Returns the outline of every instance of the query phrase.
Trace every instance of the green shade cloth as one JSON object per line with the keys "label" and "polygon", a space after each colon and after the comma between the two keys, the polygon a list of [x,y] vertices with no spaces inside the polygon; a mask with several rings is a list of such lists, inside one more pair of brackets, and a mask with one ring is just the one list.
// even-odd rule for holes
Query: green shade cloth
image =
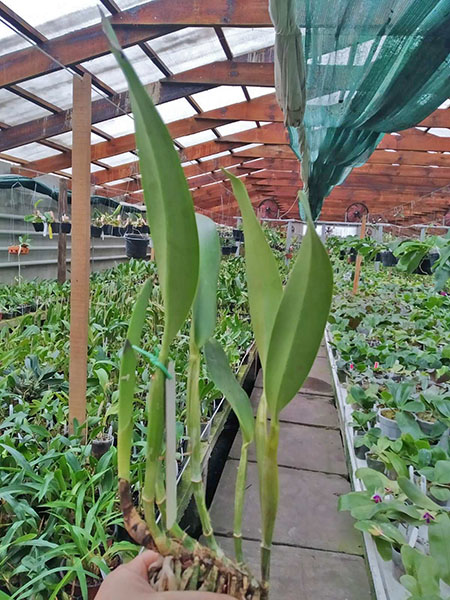
{"label": "green shade cloth", "polygon": [[450,96],[450,0],[270,0],[270,11],[276,31],[275,54],[275,81],[278,99],[283,110],[292,148],[302,163],[302,178],[308,191],[313,217],[318,218],[325,197],[329,195],[334,186],[341,184],[353,169],[364,164],[380,142],[384,133],[394,132],[415,126],[443,103]]}

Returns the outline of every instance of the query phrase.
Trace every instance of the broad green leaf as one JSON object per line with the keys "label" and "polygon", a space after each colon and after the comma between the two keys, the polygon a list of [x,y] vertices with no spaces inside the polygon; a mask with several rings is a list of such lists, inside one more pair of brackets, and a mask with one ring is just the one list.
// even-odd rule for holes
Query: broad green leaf
{"label": "broad green leaf", "polygon": [[379,554],[384,561],[390,561],[392,558],[392,547],[391,542],[382,538],[378,537],[373,537],[374,541]]}
{"label": "broad green leaf", "polygon": [[95,373],[98,379],[103,392],[105,392],[108,386],[109,382],[109,376],[106,370],[102,368],[95,369]]}
{"label": "broad green leaf", "polygon": [[165,308],[165,327],[162,349],[165,354],[168,347],[183,323],[192,305],[198,282],[198,237],[192,200],[180,161],[167,128],[161,119],[153,103],[122,50],[110,23],[107,19],[103,19],[103,26],[111,47],[111,52],[115,57],[127,80],[133,113],[135,121],[136,141],[139,157],[145,203],[152,237]]}
{"label": "broad green leaf", "polygon": [[245,256],[250,312],[256,343],[264,372],[275,317],[282,297],[282,284],[276,260],[268,243],[256,215],[244,184],[239,178],[224,170],[231,182],[236,199],[242,216],[245,241]]}
{"label": "broad green leaf", "polygon": [[331,303],[333,284],[332,269],[328,255],[315,230],[306,197],[302,194],[302,200],[307,216],[308,228],[281,300],[274,323],[270,341],[264,374],[264,386],[268,405],[272,415],[276,417],[280,412],[292,399],[302,386],[313,364],[321,342]]}
{"label": "broad green leaf", "polygon": [[401,489],[408,497],[412,502],[421,508],[433,511],[440,511],[441,507],[434,502],[427,496],[415,485],[406,477],[398,477],[398,483]]}
{"label": "broad green leaf", "polygon": [[430,552],[431,554],[438,564],[439,567],[440,577],[450,586],[450,521],[449,517],[446,513],[445,515],[439,515],[434,522],[431,523],[429,527],[429,536]]}
{"label": "broad green leaf", "polygon": [[118,430],[118,470],[119,478],[129,479],[129,467],[132,439],[133,415],[133,401],[135,392],[137,359],[132,346],[140,343],[141,336],[145,321],[147,308],[152,289],[152,283],[149,278],[144,284],[137,298],[128,327],[127,337],[122,355],[119,378],[119,407]]}
{"label": "broad green leaf", "polygon": [[403,434],[410,434],[414,439],[418,439],[423,438],[425,434],[423,432],[417,422],[411,414],[404,412],[398,411],[395,416],[395,419],[400,429]]}
{"label": "broad green leaf", "polygon": [[193,306],[193,314],[194,336],[195,343],[198,348],[202,348],[207,341],[213,334],[217,318],[217,285],[220,265],[221,253],[221,249],[216,226],[212,220],[205,216],[200,214],[196,214],[196,218],[199,241],[199,277],[198,286]]}
{"label": "broad green leaf", "polygon": [[450,460],[440,460],[436,462],[435,471],[435,482],[442,484],[450,484]]}
{"label": "broad green leaf", "polygon": [[204,348],[208,372],[215,385],[224,395],[238,418],[242,433],[244,442],[252,442],[254,435],[255,423],[251,404],[248,396],[241,386],[240,386],[230,368],[227,357],[220,343],[213,339],[211,339],[205,344]]}
{"label": "broad green leaf", "polygon": [[[420,551],[405,544],[401,549],[402,561],[407,574],[416,580],[417,584],[417,599],[436,600],[440,599],[439,572],[439,566],[434,556],[429,556],[421,553]],[[406,583],[413,589],[413,584],[412,579],[406,580],[402,576],[401,581]]]}
{"label": "broad green leaf", "polygon": [[374,503],[372,499],[368,497],[367,493],[363,492],[350,492],[346,494],[339,497],[338,502],[338,510],[341,511],[347,510],[351,510],[356,507],[370,505],[371,507]]}

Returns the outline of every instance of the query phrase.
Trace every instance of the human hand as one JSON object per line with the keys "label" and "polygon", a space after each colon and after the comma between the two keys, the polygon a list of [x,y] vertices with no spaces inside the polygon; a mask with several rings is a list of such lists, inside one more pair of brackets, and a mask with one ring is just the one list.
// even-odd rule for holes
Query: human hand
{"label": "human hand", "polygon": [[142,553],[137,557],[128,563],[122,565],[113,571],[106,577],[99,590],[96,596],[96,600],[148,600],[151,593],[151,600],[233,600],[230,596],[205,592],[188,591],[172,592],[154,592],[148,582],[148,569],[160,556],[154,552],[149,550]]}

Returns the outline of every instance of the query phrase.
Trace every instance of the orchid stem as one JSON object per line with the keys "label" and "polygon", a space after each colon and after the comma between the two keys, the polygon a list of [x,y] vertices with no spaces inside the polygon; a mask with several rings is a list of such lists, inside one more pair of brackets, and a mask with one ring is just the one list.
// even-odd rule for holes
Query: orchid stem
{"label": "orchid stem", "polygon": [[241,450],[240,460],[237,475],[235,493],[235,505],[234,526],[234,530],[233,534],[236,559],[239,564],[244,563],[242,543],[242,524],[246,482],[247,478],[247,463],[249,442],[243,442]]}
{"label": "orchid stem", "polygon": [[193,330],[191,330],[190,353],[188,372],[187,393],[187,425],[191,459],[190,458],[191,481],[193,489],[193,493],[202,527],[203,535],[208,546],[219,555],[223,555],[215,539],[209,513],[206,505],[206,501],[202,475],[201,456],[200,421],[201,416],[199,390],[200,364],[200,352],[193,339]]}

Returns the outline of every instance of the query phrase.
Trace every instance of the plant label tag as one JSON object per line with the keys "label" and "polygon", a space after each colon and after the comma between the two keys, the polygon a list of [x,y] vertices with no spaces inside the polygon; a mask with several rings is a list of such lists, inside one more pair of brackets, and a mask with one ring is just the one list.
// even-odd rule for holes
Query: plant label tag
{"label": "plant label tag", "polygon": [[409,467],[409,477],[411,482],[414,483],[415,483],[414,472],[414,468],[411,464]]}
{"label": "plant label tag", "polygon": [[411,534],[409,538],[408,545],[413,549],[417,541],[419,531],[417,527],[414,527],[411,532]]}
{"label": "plant label tag", "polygon": [[170,530],[175,523],[177,516],[177,488],[176,475],[177,471],[176,454],[176,384],[174,363],[171,361],[168,367],[168,371],[172,378],[165,378],[165,404],[166,434],[166,529]]}

